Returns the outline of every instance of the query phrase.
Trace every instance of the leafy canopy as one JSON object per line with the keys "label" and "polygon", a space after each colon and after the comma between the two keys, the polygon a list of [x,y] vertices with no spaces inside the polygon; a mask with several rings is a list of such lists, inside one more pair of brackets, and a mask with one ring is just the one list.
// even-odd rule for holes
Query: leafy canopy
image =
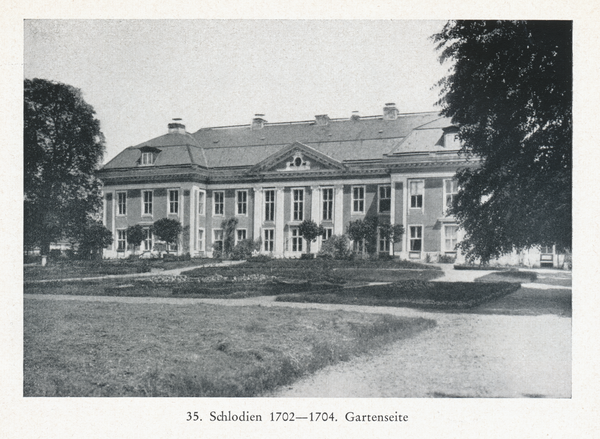
{"label": "leafy canopy", "polygon": [[321,225],[317,225],[313,220],[305,220],[298,226],[299,233],[307,242],[308,249],[307,250],[310,254],[311,243],[315,241],[318,237],[324,234],[325,230]]}
{"label": "leafy canopy", "polygon": [[446,24],[441,32],[432,37],[441,53],[440,60],[453,62],[448,75],[440,81],[442,114],[449,117],[460,127],[459,138],[463,142],[462,153],[479,161],[479,166],[468,167],[458,172],[459,192],[451,208],[465,231],[465,240],[460,245],[470,259],[479,258],[484,262],[505,253],[535,246],[556,244],[559,249],[571,249],[572,234],[572,23],[555,21],[452,21]]}
{"label": "leafy canopy", "polygon": [[152,229],[153,233],[157,236],[159,240],[166,242],[168,244],[173,244],[177,242],[179,236],[183,229],[181,224],[178,220],[166,218],[161,218],[153,223]]}
{"label": "leafy canopy", "polygon": [[43,253],[48,251],[50,242],[67,237],[82,240],[86,228],[101,207],[101,184],[94,174],[101,162],[105,148],[103,135],[100,129],[100,123],[95,117],[95,110],[84,101],[80,90],[69,85],[41,79],[25,79],[24,86],[24,233],[26,246],[40,245]]}

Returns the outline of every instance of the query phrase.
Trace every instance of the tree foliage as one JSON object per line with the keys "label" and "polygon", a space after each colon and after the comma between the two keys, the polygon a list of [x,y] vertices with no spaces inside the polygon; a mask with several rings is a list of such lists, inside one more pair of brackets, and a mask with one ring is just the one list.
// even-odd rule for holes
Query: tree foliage
{"label": "tree foliage", "polygon": [[348,224],[347,233],[351,240],[360,245],[360,248],[363,254],[366,252],[370,254],[376,253],[377,247],[377,239],[379,222],[377,216],[368,216],[363,219],[352,221]]}
{"label": "tree foliage", "polygon": [[315,241],[318,237],[324,234],[324,229],[322,226],[318,225],[312,220],[305,220],[298,226],[299,233],[307,242],[307,251],[310,255],[311,249],[311,243]]}
{"label": "tree foliage", "polygon": [[101,162],[104,151],[104,137],[100,129],[100,123],[95,117],[95,110],[83,100],[81,90],[65,84],[39,79],[25,80],[24,85],[24,237],[26,246],[40,246],[43,253],[48,251],[50,243],[62,238],[81,238],[90,219],[101,208],[101,184],[94,174]]}
{"label": "tree foliage", "polygon": [[449,117],[460,127],[459,138],[463,142],[462,153],[479,161],[479,165],[458,171],[459,192],[451,208],[467,234],[461,245],[470,259],[477,258],[485,261],[512,251],[540,245],[556,245],[561,249],[571,249],[572,226],[572,23],[555,21],[451,21],[446,24],[442,31],[432,37],[441,53],[440,61],[453,61],[448,75],[440,81],[442,114]]}
{"label": "tree foliage", "polygon": [[167,254],[168,252],[168,244],[175,244],[178,240],[179,236],[183,229],[181,224],[178,220],[167,218],[161,218],[153,223],[152,230],[158,239],[167,243]]}
{"label": "tree foliage", "polygon": [[79,244],[79,252],[80,256],[86,259],[89,258],[96,258],[101,257],[102,251],[105,248],[109,246],[113,243],[113,237],[111,231],[99,223],[91,223],[82,233]]}
{"label": "tree foliage", "polygon": [[229,257],[234,248],[235,244],[235,233],[237,226],[238,222],[238,218],[228,218],[230,219],[222,220],[221,227],[223,231],[223,246],[222,250],[225,255]]}
{"label": "tree foliage", "polygon": [[135,225],[130,226],[126,229],[127,243],[133,247],[133,251],[135,255],[135,248],[140,246],[144,238],[144,230],[142,226],[138,224]]}
{"label": "tree foliage", "polygon": [[383,224],[379,227],[379,232],[380,236],[384,238],[389,240],[392,244],[391,249],[392,247],[392,255],[396,254],[395,253],[394,247],[393,243],[397,243],[400,242],[405,232],[404,226],[400,224],[391,224],[387,223]]}

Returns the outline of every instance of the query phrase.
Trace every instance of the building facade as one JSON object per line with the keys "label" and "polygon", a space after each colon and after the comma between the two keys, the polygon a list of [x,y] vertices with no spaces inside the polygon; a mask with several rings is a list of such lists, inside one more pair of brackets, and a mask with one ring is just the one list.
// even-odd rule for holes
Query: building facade
{"label": "building facade", "polygon": [[306,244],[297,228],[304,219],[311,219],[324,227],[326,234],[311,245],[311,252],[317,252],[325,239],[346,233],[349,222],[369,216],[377,216],[380,223],[403,224],[406,232],[401,242],[393,244],[378,238],[377,248],[380,253],[395,254],[407,259],[436,261],[439,255],[458,256],[456,246],[462,237],[456,219],[446,213],[458,189],[454,177],[458,168],[477,165],[459,156],[458,128],[435,112],[400,114],[394,104],[385,104],[383,115],[362,117],[355,113],[347,119],[332,119],[325,115],[317,115],[314,120],[283,123],[268,123],[262,115],[256,115],[249,125],[205,128],[189,134],[180,120],[172,120],[166,134],[136,146],[128,147],[104,166],[99,175],[103,182],[104,224],[114,235],[113,247],[105,251],[105,257],[123,257],[132,253],[125,232],[128,226],[139,224],[145,229],[145,239],[136,253],[156,253],[156,238],[149,227],[159,218],[174,218],[182,223],[184,230],[174,251],[208,258],[223,241],[222,221],[237,217],[236,241],[261,238],[261,252],[278,257],[297,257],[308,250]]}

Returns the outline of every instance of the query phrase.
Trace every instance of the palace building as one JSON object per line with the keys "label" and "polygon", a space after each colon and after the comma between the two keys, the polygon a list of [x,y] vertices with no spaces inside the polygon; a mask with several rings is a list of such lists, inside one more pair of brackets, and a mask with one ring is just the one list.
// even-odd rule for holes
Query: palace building
{"label": "palace building", "polygon": [[445,255],[457,256],[456,245],[462,236],[456,220],[446,212],[458,189],[454,177],[458,168],[477,165],[459,155],[458,128],[435,112],[400,114],[394,103],[384,105],[383,115],[362,117],[355,112],[349,118],[337,119],[318,114],[314,120],[270,124],[259,113],[246,125],[204,128],[190,134],[178,118],[168,124],[168,132],[161,136],[127,148],[105,165],[98,174],[103,182],[104,224],[114,234],[114,244],[104,252],[106,257],[123,257],[131,253],[125,233],[128,226],[139,224],[145,228],[145,239],[138,253],[155,251],[156,240],[149,227],[157,220],[165,217],[179,220],[184,229],[175,250],[181,254],[211,257],[215,246],[223,241],[222,220],[237,218],[236,240],[261,239],[261,252],[278,257],[297,257],[308,250],[297,228],[304,219],[311,219],[324,227],[326,234],[311,245],[311,252],[316,253],[325,239],[345,233],[349,222],[369,216],[378,216],[380,223],[403,224],[406,231],[402,241],[391,245],[386,239],[379,239],[377,245],[379,253],[396,254],[402,258],[420,260]]}

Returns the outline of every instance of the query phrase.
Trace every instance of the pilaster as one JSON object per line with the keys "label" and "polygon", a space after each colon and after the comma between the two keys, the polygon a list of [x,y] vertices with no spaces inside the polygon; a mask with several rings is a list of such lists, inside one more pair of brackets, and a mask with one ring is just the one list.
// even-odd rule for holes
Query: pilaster
{"label": "pilaster", "polygon": [[264,208],[263,203],[263,188],[259,187],[253,187],[254,201],[253,227],[253,235],[252,239],[256,240],[263,237],[261,235],[262,217],[262,213]]}
{"label": "pilaster", "polygon": [[341,235],[344,233],[343,226],[343,185],[335,185],[334,188],[334,226],[333,235]]}
{"label": "pilaster", "polygon": [[[318,225],[320,222],[321,214],[320,209],[321,205],[320,201],[321,197],[320,188],[317,184],[316,186],[311,186],[311,219]],[[321,239],[317,239],[315,242],[311,243],[311,253],[317,253],[320,249]]]}
{"label": "pilaster", "polygon": [[279,186],[276,190],[276,199],[275,206],[276,210],[275,221],[275,256],[283,256],[284,252],[284,242],[285,244],[284,227],[285,220],[284,213],[284,188]]}

